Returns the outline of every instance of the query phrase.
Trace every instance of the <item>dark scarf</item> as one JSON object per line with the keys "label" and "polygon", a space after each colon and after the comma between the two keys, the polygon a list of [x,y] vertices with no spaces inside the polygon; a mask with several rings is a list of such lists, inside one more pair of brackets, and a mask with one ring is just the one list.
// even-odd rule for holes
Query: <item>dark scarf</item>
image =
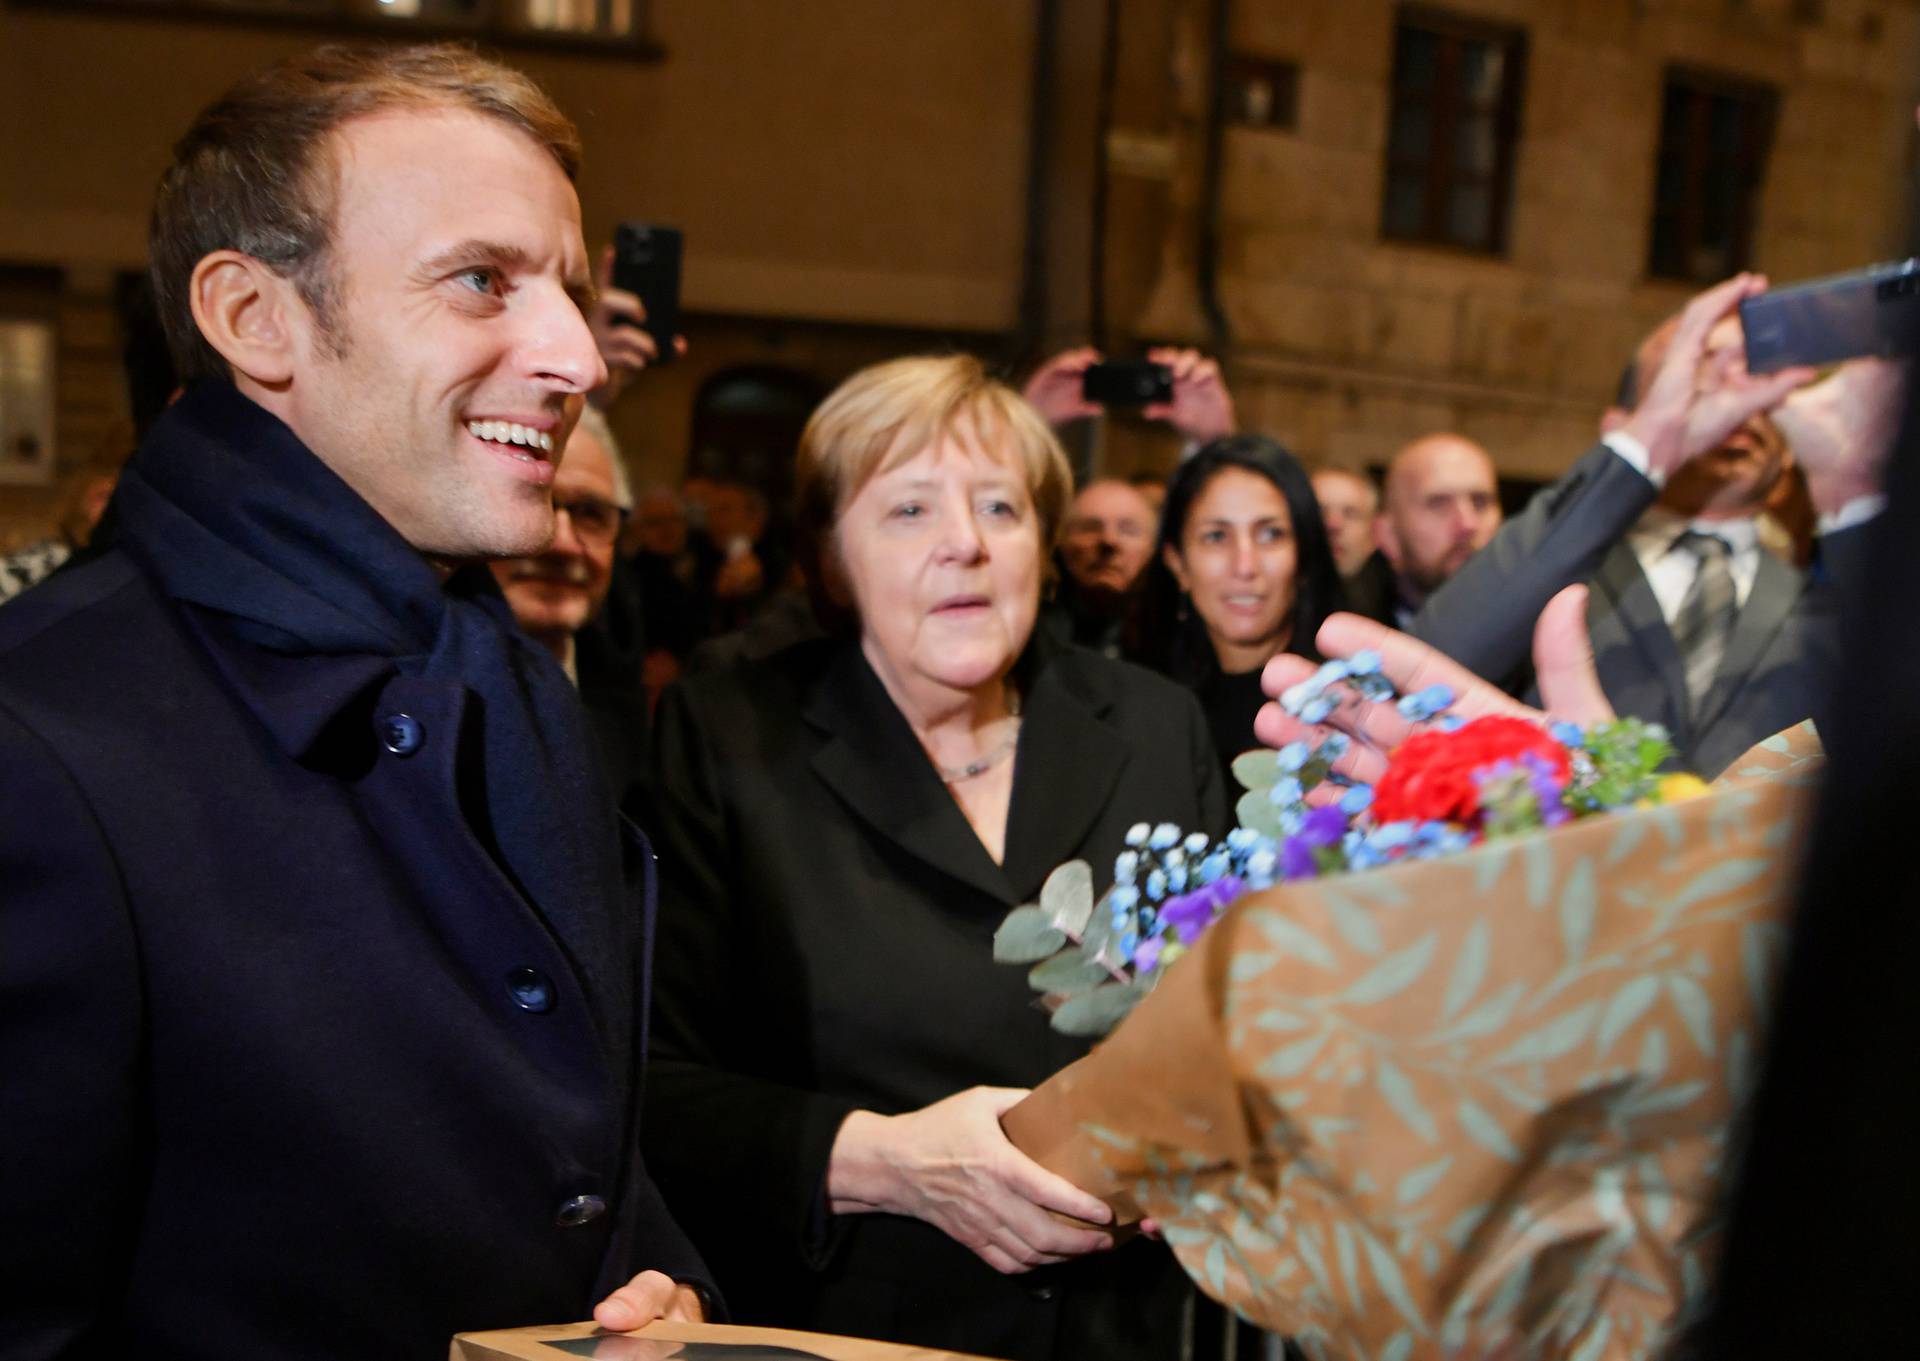
{"label": "dark scarf", "polygon": [[[564,940],[605,939],[608,887],[620,883],[611,800],[599,780],[577,695],[552,657],[517,629],[490,573],[483,565],[456,572],[443,586],[428,562],[279,420],[226,384],[202,382],[162,416],[115,489],[118,544],[137,559],[171,597],[208,611],[246,642],[284,657],[337,659],[342,676],[400,674],[458,682],[476,699],[483,726],[484,827],[474,829],[507,874]],[[589,974],[604,974],[610,960],[580,958]]]}

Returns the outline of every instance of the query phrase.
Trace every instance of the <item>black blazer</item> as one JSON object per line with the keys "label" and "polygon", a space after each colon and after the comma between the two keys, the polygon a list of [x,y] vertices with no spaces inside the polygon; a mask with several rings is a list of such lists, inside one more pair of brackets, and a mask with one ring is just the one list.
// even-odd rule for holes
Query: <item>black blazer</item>
{"label": "black blazer", "polygon": [[977,1084],[1031,1087],[1086,1051],[1086,1044],[1052,1032],[1021,969],[993,963],[990,937],[1009,908],[1032,899],[1057,863],[1084,856],[1103,883],[1132,822],[1165,820],[1218,834],[1227,818],[1222,782],[1204,722],[1190,693],[1141,669],[1036,638],[1021,666],[1026,712],[1016,762],[1004,866],[993,863],[854,643],[819,639],[757,662],[696,676],[664,697],[656,724],[656,831],[662,890],[645,1148],[673,1208],[710,1260],[736,1318],[949,1347],[1001,1357],[1172,1356],[1188,1288],[1163,1247],[1144,1242],[1025,1276],[1003,1277],[928,1223],[892,1215],[827,1216],[822,1192],[829,1151],[842,1120],[855,1109],[908,1112]]}

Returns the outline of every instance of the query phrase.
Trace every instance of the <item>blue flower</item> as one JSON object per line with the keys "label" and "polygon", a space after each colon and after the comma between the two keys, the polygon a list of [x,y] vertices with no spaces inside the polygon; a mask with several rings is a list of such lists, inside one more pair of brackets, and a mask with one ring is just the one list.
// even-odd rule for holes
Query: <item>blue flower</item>
{"label": "blue flower", "polygon": [[1396,706],[1399,713],[1411,721],[1421,721],[1431,719],[1451,706],[1455,700],[1454,692],[1445,684],[1435,684],[1399,700]]}
{"label": "blue flower", "polygon": [[1146,884],[1146,895],[1151,900],[1157,902],[1166,896],[1168,888],[1168,879],[1165,871],[1157,868],[1148,873]]}
{"label": "blue flower", "polygon": [[1248,859],[1246,870],[1246,881],[1251,888],[1263,889],[1272,885],[1277,867],[1277,856],[1272,849],[1263,848],[1254,852]]}
{"label": "blue flower", "polygon": [[1269,801],[1278,807],[1287,807],[1300,803],[1304,797],[1302,782],[1295,776],[1289,775],[1283,777],[1268,790]]}
{"label": "blue flower", "polygon": [[1114,877],[1116,883],[1132,884],[1137,876],[1140,856],[1133,850],[1125,850],[1115,858]]}
{"label": "blue flower", "polygon": [[1131,958],[1134,954],[1139,942],[1136,934],[1130,931],[1122,933],[1119,939],[1119,945],[1120,951],[1123,956]]}
{"label": "blue flower", "polygon": [[1367,676],[1379,673],[1383,664],[1383,658],[1376,649],[1363,649],[1354,653],[1348,660],[1349,672],[1354,676]]}
{"label": "blue flower", "polygon": [[1374,790],[1370,785],[1356,784],[1346,790],[1338,805],[1339,811],[1349,816],[1356,816],[1371,806],[1374,798]]}
{"label": "blue flower", "polygon": [[1291,773],[1296,772],[1308,762],[1311,753],[1309,746],[1305,741],[1296,740],[1286,744],[1278,749],[1276,756],[1278,767],[1282,772]]}
{"label": "blue flower", "polygon": [[1333,711],[1334,702],[1321,696],[1304,704],[1297,715],[1302,722],[1311,724],[1324,722]]}
{"label": "blue flower", "polygon": [[1154,827],[1148,840],[1148,847],[1155,851],[1164,851],[1173,846],[1182,839],[1180,830],[1174,823],[1164,822]]}
{"label": "blue flower", "polygon": [[1316,755],[1330,764],[1337,761],[1346,755],[1351,748],[1351,740],[1346,734],[1334,733],[1328,735],[1318,746]]}
{"label": "blue flower", "polygon": [[1188,868],[1182,863],[1181,865],[1170,865],[1167,869],[1167,880],[1170,890],[1175,893],[1184,892],[1188,885],[1189,875]]}
{"label": "blue flower", "polygon": [[1110,891],[1109,902],[1118,912],[1131,912],[1138,906],[1141,897],[1140,890],[1131,883],[1117,886]]}
{"label": "blue flower", "polygon": [[1225,875],[1231,869],[1232,859],[1230,852],[1225,848],[1218,848],[1201,861],[1197,872],[1200,883],[1204,885],[1211,884]]}
{"label": "blue flower", "polygon": [[1260,838],[1258,833],[1250,829],[1236,826],[1226,836],[1226,846],[1233,853],[1244,853],[1252,849]]}
{"label": "blue flower", "polygon": [[1575,749],[1584,745],[1586,735],[1582,727],[1574,723],[1562,721],[1553,721],[1548,726],[1549,733],[1554,739],[1570,749]]}
{"label": "blue flower", "polygon": [[1197,831],[1188,835],[1183,844],[1183,849],[1190,855],[1200,855],[1206,850],[1209,844],[1209,838],[1206,833]]}
{"label": "blue flower", "polygon": [[1126,833],[1124,839],[1125,845],[1136,848],[1147,844],[1151,829],[1146,822],[1139,822],[1130,827]]}

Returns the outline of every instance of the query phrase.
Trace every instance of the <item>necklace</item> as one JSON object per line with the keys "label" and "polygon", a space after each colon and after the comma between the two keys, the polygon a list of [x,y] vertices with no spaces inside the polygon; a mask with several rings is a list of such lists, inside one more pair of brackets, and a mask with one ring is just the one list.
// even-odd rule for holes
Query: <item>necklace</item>
{"label": "necklace", "polygon": [[990,770],[1015,750],[1019,731],[1021,707],[1018,693],[1010,691],[1008,699],[1008,716],[1009,728],[1005,737],[988,752],[959,767],[950,767],[934,761],[936,768],[945,784],[953,784],[972,779]]}

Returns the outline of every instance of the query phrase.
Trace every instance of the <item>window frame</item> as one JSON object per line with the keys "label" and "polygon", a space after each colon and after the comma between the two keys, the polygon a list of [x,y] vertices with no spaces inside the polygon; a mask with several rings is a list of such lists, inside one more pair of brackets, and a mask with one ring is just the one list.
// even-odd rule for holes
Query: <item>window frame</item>
{"label": "window frame", "polygon": [[[1656,134],[1645,262],[1646,277],[1653,281],[1691,284],[1712,283],[1751,267],[1761,194],[1779,122],[1781,90],[1760,80],[1682,63],[1670,63],[1662,69],[1661,116]],[[1726,99],[1745,106],[1752,116],[1746,119],[1738,170],[1747,177],[1738,197],[1736,218],[1724,267],[1694,271],[1686,265],[1697,239],[1712,155],[1706,111],[1714,99]],[[1660,199],[1660,181],[1669,142],[1667,111],[1670,95],[1678,86],[1691,96],[1690,127],[1679,180],[1681,199],[1674,250],[1682,264],[1678,271],[1663,270],[1659,250],[1660,224],[1667,214]]]}
{"label": "window frame", "polygon": [[[1426,6],[1411,4],[1396,8],[1391,38],[1393,50],[1389,75],[1387,137],[1383,148],[1379,219],[1382,242],[1448,250],[1479,257],[1504,257],[1509,251],[1513,195],[1521,142],[1521,122],[1529,55],[1528,29]],[[1454,171],[1454,137],[1463,105],[1448,80],[1457,68],[1459,48],[1468,43],[1490,45],[1503,51],[1503,81],[1491,107],[1494,140],[1492,166],[1484,177],[1490,193],[1487,232],[1480,244],[1459,241],[1447,229],[1448,199],[1457,186],[1483,177],[1465,177]],[[1413,28],[1438,37],[1444,45],[1426,106],[1433,114],[1426,156],[1416,161],[1394,156],[1393,130],[1403,105],[1402,34]],[[1397,230],[1390,219],[1392,185],[1400,173],[1417,172],[1423,181],[1424,197],[1422,228],[1412,233]]]}
{"label": "window frame", "polygon": [[480,40],[503,48],[556,50],[653,62],[664,58],[665,50],[652,35],[652,0],[632,0],[637,15],[632,34],[606,35],[532,29],[512,24],[503,11],[516,0],[475,0],[480,12],[468,20],[440,17],[377,16],[367,0],[313,0],[311,14],[289,7],[283,12],[269,7],[275,0],[251,0],[263,7],[255,9],[217,0],[0,0],[11,8],[55,11],[68,17],[97,15],[114,17],[283,29],[292,28],[363,38],[379,36],[405,41]]}

